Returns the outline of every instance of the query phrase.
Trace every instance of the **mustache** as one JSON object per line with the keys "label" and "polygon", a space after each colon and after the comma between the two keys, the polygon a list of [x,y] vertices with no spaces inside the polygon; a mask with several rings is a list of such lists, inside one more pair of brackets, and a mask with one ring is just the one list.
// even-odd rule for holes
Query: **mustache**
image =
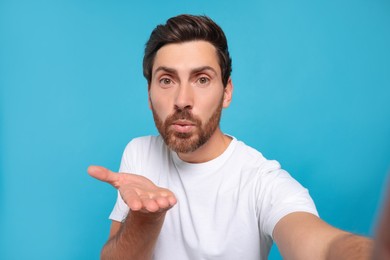
{"label": "mustache", "polygon": [[166,125],[170,125],[171,124],[175,121],[180,120],[186,120],[196,124],[197,125],[201,125],[201,120],[194,116],[191,111],[190,109],[176,109],[175,112],[166,119]]}

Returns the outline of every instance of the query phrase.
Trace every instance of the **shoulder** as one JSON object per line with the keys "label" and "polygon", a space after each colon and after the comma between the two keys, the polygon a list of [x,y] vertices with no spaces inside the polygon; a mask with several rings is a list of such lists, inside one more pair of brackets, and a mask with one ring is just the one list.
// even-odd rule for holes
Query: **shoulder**
{"label": "shoulder", "polygon": [[130,153],[134,151],[140,152],[145,151],[152,149],[161,148],[164,144],[163,140],[162,140],[161,136],[143,136],[141,137],[137,137],[133,139],[126,145],[124,154],[129,153]]}
{"label": "shoulder", "polygon": [[233,160],[235,163],[240,162],[242,175],[249,179],[254,186],[259,194],[271,193],[274,196],[286,194],[289,195],[305,192],[307,190],[285,170],[282,167],[278,161],[264,157],[262,153],[240,141],[237,141],[234,154]]}
{"label": "shoulder", "polygon": [[258,173],[264,173],[264,174],[280,170],[281,166],[279,162],[275,160],[271,160],[266,158],[261,152],[239,140],[236,140],[235,150],[233,156],[239,161],[243,162],[243,170],[247,170],[252,172],[254,171]]}
{"label": "shoulder", "polygon": [[161,137],[162,136],[144,136],[138,137],[133,139],[127,144],[122,157],[122,161],[127,162],[128,165],[135,164],[139,164],[152,158],[160,156],[167,153],[168,150]]}
{"label": "shoulder", "polygon": [[161,137],[159,136],[145,136],[132,139],[126,146],[123,153],[120,170],[122,172],[140,172],[147,164],[147,162],[161,158],[161,155],[167,154],[168,150]]}

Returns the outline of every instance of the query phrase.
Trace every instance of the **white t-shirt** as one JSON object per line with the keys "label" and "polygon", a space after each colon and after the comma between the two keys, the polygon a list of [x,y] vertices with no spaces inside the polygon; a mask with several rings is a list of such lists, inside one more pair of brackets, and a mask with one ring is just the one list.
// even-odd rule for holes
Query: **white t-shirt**
{"label": "white t-shirt", "polygon": [[[150,136],[133,139],[127,146],[124,152],[119,172],[133,173],[145,176],[157,185],[171,190],[176,196],[178,203],[168,211],[156,245],[153,260],[180,260],[193,259],[250,260],[267,259],[272,242],[272,233],[277,222],[283,217],[290,213],[300,211],[307,212],[318,215],[314,204],[307,190],[296,181],[285,171],[281,169],[280,164],[276,161],[266,159],[257,151],[234,138],[224,153],[215,159],[204,163],[193,164],[182,161],[175,152],[168,149],[160,136]],[[117,201],[109,219],[122,222],[130,211],[119,195]]]}

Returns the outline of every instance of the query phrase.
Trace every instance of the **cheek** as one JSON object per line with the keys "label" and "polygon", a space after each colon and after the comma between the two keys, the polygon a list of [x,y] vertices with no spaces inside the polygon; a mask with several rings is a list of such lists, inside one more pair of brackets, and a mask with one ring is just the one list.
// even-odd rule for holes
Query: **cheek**
{"label": "cheek", "polygon": [[154,99],[151,95],[150,99],[150,103],[153,108],[153,109],[160,119],[163,121],[170,115],[171,111],[170,107],[166,99],[165,101],[164,98]]}
{"label": "cheek", "polygon": [[193,114],[200,116],[202,120],[203,121],[207,121],[214,113],[220,105],[222,100],[222,92],[221,94],[217,94],[214,96],[202,97],[204,98],[199,99],[199,103],[198,109],[195,108],[193,112],[195,113]]}

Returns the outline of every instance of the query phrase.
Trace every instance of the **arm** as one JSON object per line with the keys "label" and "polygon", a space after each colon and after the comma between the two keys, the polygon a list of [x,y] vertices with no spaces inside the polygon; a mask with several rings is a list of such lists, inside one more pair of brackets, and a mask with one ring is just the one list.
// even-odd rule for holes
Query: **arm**
{"label": "arm", "polygon": [[102,249],[101,259],[128,259],[139,260],[151,259],[154,247],[163,224],[166,213],[176,202],[175,196],[168,190],[156,186],[149,180],[141,176],[132,174],[114,173],[102,167],[97,167],[93,166],[88,168],[88,173],[93,177],[97,179],[108,183],[118,189],[123,199],[131,210],[127,217],[123,223],[113,221],[111,228],[109,240]]}
{"label": "arm", "polygon": [[329,245],[326,259],[357,259],[355,260],[362,259],[360,260],[367,259],[372,259],[373,251],[373,247],[374,243],[371,239],[361,236],[355,235],[350,233],[346,233],[339,236],[333,240]]}
{"label": "arm", "polygon": [[289,214],[280,220],[275,227],[273,235],[276,243],[284,259],[324,259],[343,259],[348,260],[371,259],[373,243],[370,239],[354,235],[349,233],[335,228],[329,225],[317,217],[308,213],[299,212]]}
{"label": "arm", "polygon": [[379,221],[376,230],[374,258],[376,260],[383,260],[390,259],[390,181],[389,183],[387,193],[387,195],[384,201],[383,207]]}
{"label": "arm", "polygon": [[111,232],[116,231],[110,238],[104,246],[101,253],[101,259],[151,259],[154,247],[161,229],[165,217],[165,213],[154,213],[157,215],[149,216],[143,214],[146,214],[137,212],[135,213],[130,213],[124,222],[125,223],[114,222],[112,223]]}

